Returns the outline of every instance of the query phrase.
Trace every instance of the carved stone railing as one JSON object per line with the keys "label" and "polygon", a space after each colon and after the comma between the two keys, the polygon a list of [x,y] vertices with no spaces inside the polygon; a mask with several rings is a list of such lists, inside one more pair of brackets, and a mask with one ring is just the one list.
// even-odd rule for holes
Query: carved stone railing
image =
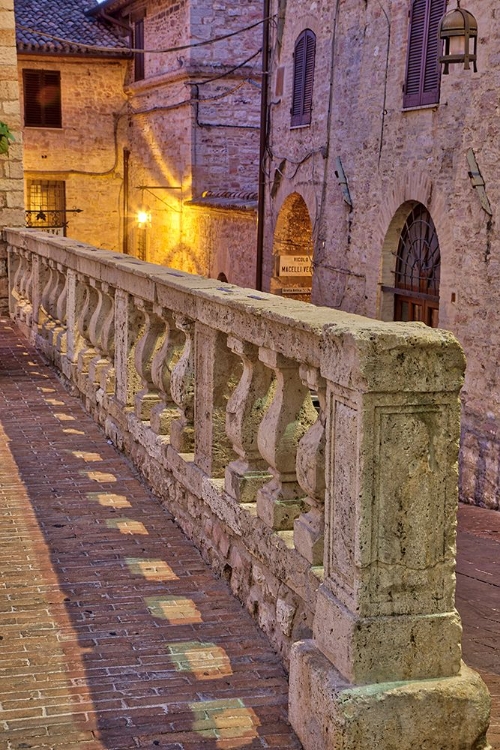
{"label": "carved stone railing", "polygon": [[458,395],[465,367],[461,350],[451,334],[416,324],[388,324],[246,290],[34,232],[5,230],[10,266],[10,313],[24,331],[79,391],[87,407],[117,446],[130,455],[167,507],[257,619],[290,664],[290,718],[305,748],[467,748],[486,749],[487,693],[478,676],[461,664],[461,625],[454,604],[454,580],[459,420]]}

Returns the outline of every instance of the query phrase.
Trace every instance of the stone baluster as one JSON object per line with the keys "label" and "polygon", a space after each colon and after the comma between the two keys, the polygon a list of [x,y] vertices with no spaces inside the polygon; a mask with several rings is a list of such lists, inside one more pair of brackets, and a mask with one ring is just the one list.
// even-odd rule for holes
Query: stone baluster
{"label": "stone baluster", "polygon": [[308,507],[307,512],[299,516],[294,523],[294,546],[312,566],[321,566],[323,562],[324,538],[324,509],[326,484],[325,480],[326,412],[326,383],[320,376],[317,368],[301,365],[299,371],[303,384],[316,393],[319,403],[319,411],[317,419],[298,443],[296,469],[298,482],[306,494],[305,501]]}
{"label": "stone baluster", "polygon": [[24,253],[25,266],[21,281],[21,292],[24,300],[23,311],[24,321],[27,327],[31,327],[33,314],[33,296],[34,274],[34,269],[33,254],[26,250]]}
{"label": "stone baluster", "polygon": [[165,328],[163,340],[160,347],[154,353],[151,363],[151,379],[156,387],[159,395],[159,403],[152,408],[150,418],[151,429],[158,435],[169,435],[171,422],[178,416],[178,408],[171,396],[171,374],[182,353],[185,336],[176,326],[171,312],[155,305],[154,310],[157,316],[162,319]]}
{"label": "stone baluster", "polygon": [[[318,589],[312,639],[293,644],[291,655],[289,717],[306,750],[326,750],[332,747],[475,747],[485,728],[485,713],[481,709],[462,715],[464,701],[483,703],[485,692],[478,677],[461,666],[461,626],[454,602],[454,580],[459,426],[459,393],[464,365],[462,352],[450,333],[414,326],[370,324],[362,320],[323,332],[321,374],[327,381],[324,581]],[[397,728],[388,717],[398,716]]]}
{"label": "stone baluster", "polygon": [[172,447],[181,453],[192,453],[194,446],[194,402],[195,380],[194,341],[194,321],[186,316],[174,314],[175,325],[184,335],[185,339],[182,353],[171,372],[170,381],[171,396],[178,408],[178,416],[170,422],[170,440]]}
{"label": "stone baluster", "polygon": [[30,268],[29,257],[30,255],[27,250],[21,249],[18,256],[19,260],[18,267],[14,281],[14,288],[15,288],[18,301],[20,317],[26,322],[26,309],[29,304],[29,299],[28,282],[30,274]]}
{"label": "stone baluster", "polygon": [[90,280],[86,277],[82,275],[77,276],[78,281],[77,288],[78,301],[77,308],[79,312],[77,320],[77,335],[75,338],[75,349],[78,373],[87,374],[89,365],[92,358],[96,356],[96,351],[92,344],[90,336],[90,322],[97,304],[97,296],[95,288],[91,285]]}
{"label": "stone baluster", "polygon": [[49,332],[55,324],[50,312],[52,301],[52,292],[57,282],[54,272],[54,262],[41,257],[40,262],[40,280],[43,285],[41,294],[39,315],[38,322],[38,329],[39,333],[43,338],[47,338]]}
{"label": "stone baluster", "polygon": [[93,349],[96,353],[92,358],[89,363],[88,369],[89,381],[96,385],[100,385],[102,372],[108,369],[110,365],[109,353],[107,350],[110,341],[106,341],[103,335],[104,331],[104,326],[108,324],[107,332],[109,338],[109,321],[110,313],[113,309],[113,300],[109,293],[109,287],[107,283],[103,282],[98,282],[91,279],[90,283],[97,297],[97,302],[94,310],[90,318],[88,329],[88,334]]}
{"label": "stone baluster", "polygon": [[102,286],[102,292],[106,299],[107,312],[102,323],[100,339],[100,347],[106,364],[101,368],[99,384],[105,394],[113,394],[115,391],[116,375],[114,363],[115,345],[115,290],[103,281]]}
{"label": "stone baluster", "polygon": [[135,396],[141,388],[141,381],[135,365],[135,348],[142,335],[144,323],[144,317],[141,311],[136,305],[136,299],[123,290],[117,288],[115,292],[115,303],[114,330],[115,352],[116,398],[123,407],[132,408],[135,402]]}
{"label": "stone baluster", "polygon": [[56,319],[58,323],[54,333],[54,346],[59,354],[67,354],[67,312],[68,284],[65,267],[58,263],[56,267],[59,279],[58,292],[58,296],[56,301],[55,312]]}
{"label": "stone baluster", "polygon": [[240,503],[255,502],[257,492],[271,477],[267,469],[268,465],[259,452],[257,437],[259,425],[270,402],[270,388],[273,372],[258,359],[258,347],[233,336],[228,336],[228,347],[242,359],[243,371],[239,382],[228,401],[226,412],[226,432],[232,443],[233,449],[238,458],[227,466],[225,474],[225,491]]}
{"label": "stone baluster", "polygon": [[137,310],[141,312],[144,319],[144,325],[134,350],[134,360],[136,369],[141,381],[141,389],[135,396],[135,412],[137,417],[144,421],[150,421],[152,409],[161,402],[160,395],[152,375],[152,364],[155,355],[162,346],[166,333],[166,323],[158,312],[158,308],[151,303],[135,297],[134,302]]}
{"label": "stone baluster", "polygon": [[15,246],[7,246],[7,252],[9,287],[9,310],[11,317],[17,321],[24,329],[24,333],[30,337],[34,314],[34,274],[35,265],[38,271],[38,257],[26,249]]}
{"label": "stone baluster", "polygon": [[260,424],[258,431],[258,445],[261,456],[267,462],[272,479],[260,489],[257,495],[257,513],[268,526],[277,530],[292,530],[295,518],[303,511],[302,491],[296,477],[296,454],[299,441],[317,417],[308,388],[304,385],[299,375],[299,364],[273,350],[261,347],[259,351],[259,359],[275,373],[271,403]]}
{"label": "stone baluster", "polygon": [[231,442],[226,433],[226,408],[231,394],[240,378],[241,368],[241,359],[235,355],[227,345],[227,335],[204,324],[196,322],[196,378],[195,401],[196,426],[195,437],[195,464],[211,478],[224,478],[226,466],[235,458]]}
{"label": "stone baluster", "polygon": [[11,316],[15,319],[23,317],[24,308],[26,304],[26,300],[22,290],[22,280],[25,275],[26,261],[23,250],[10,246],[8,249],[9,275],[10,283],[9,308]]}

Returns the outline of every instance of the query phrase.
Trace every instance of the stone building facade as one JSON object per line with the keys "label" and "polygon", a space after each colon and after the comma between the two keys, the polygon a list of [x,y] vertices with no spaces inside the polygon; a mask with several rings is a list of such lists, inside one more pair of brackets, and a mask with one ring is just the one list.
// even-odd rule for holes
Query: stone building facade
{"label": "stone building facade", "polygon": [[[264,287],[280,292],[289,285],[310,287],[314,303],[383,319],[419,319],[454,332],[464,348],[468,361],[464,388],[461,469],[462,500],[499,509],[500,487],[500,381],[496,364],[500,353],[500,337],[496,320],[499,305],[500,237],[497,225],[500,211],[498,89],[500,82],[500,12],[494,0],[468,0],[467,7],[479,24],[477,72],[452,65],[449,75],[440,75],[436,29],[440,18],[456,4],[442,0],[369,1],[339,0],[335,3],[283,0],[273,3],[278,22],[273,30],[268,151],[267,229],[264,264]],[[312,93],[308,111],[311,122],[292,127],[290,113],[297,90],[296,44],[305,29],[314,33]],[[411,100],[412,86],[419,81],[413,56],[407,69],[409,45],[417,43],[419,22],[428,37],[423,43],[427,68],[419,75],[430,76],[429,96]],[[421,288],[408,300],[402,253],[414,242],[426,248],[419,262]],[[286,254],[311,258],[312,275],[295,279],[279,274],[279,258]]]}
{"label": "stone building facade", "polygon": [[[223,278],[246,286],[255,284],[256,198],[259,128],[261,5],[172,3],[168,0],[108,0],[102,3],[74,0],[62,5],[51,0],[16,0],[19,77],[25,121],[25,187],[29,226],[54,229],[78,240],[191,272]],[[60,87],[61,121],[37,122],[38,114],[26,99],[56,83]],[[49,208],[65,218],[63,223]],[[53,19],[49,31],[46,18]]]}
{"label": "stone building facade", "polygon": [[[247,197],[256,190],[259,134],[261,5],[247,3],[173,2],[169,0],[107,0],[98,7],[96,15],[112,16],[115,22],[131,28],[135,54],[129,66],[125,88],[128,101],[128,213],[131,218],[125,242],[128,252],[153,262],[174,266],[190,272],[223,277],[240,284],[254,283],[255,273],[243,270],[242,256],[249,257],[255,264],[256,201]],[[140,211],[144,220],[139,223],[133,220]],[[225,206],[220,206],[220,195],[225,195]]]}
{"label": "stone building facade", "polygon": [[[126,59],[130,54],[127,44],[111,26],[87,16],[84,9],[89,5],[79,0],[71,0],[62,4],[47,0],[15,0],[19,87],[21,94],[21,111],[23,119],[26,225],[94,244],[105,249],[115,250],[120,247],[123,178],[122,141],[126,126],[124,119],[126,99],[123,89],[126,71]],[[49,30],[47,20],[52,19]]]}

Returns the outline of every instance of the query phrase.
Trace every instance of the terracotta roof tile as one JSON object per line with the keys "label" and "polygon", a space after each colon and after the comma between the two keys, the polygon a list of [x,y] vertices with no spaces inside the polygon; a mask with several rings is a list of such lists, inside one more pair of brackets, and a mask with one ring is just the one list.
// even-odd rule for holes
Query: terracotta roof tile
{"label": "terracotta roof tile", "polygon": [[[98,6],[97,0],[14,0],[15,10],[17,46],[18,52],[61,54],[78,54],[114,56],[128,54],[128,38],[119,35],[116,29],[86,12]],[[111,48],[108,52],[89,49],[80,45],[88,45]],[[36,32],[42,32],[68,41],[59,41]]]}

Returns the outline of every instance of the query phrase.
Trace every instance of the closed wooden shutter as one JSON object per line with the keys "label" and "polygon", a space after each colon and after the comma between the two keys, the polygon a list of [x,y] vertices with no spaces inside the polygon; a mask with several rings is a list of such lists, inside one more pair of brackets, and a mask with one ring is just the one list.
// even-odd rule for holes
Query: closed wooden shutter
{"label": "closed wooden shutter", "polygon": [[309,125],[311,120],[315,57],[316,38],[312,30],[306,29],[299,37],[295,45],[294,60],[294,69],[292,103],[291,114],[291,126]]}
{"label": "closed wooden shutter", "polygon": [[[136,81],[143,80],[145,76],[145,61],[143,52],[134,52],[134,80]],[[144,50],[144,20],[140,19],[134,23],[134,48],[138,50]]]}
{"label": "closed wooden shutter", "polygon": [[62,127],[60,71],[36,70],[24,69],[23,74],[24,110],[25,125],[29,127],[45,127],[58,128]]}
{"label": "closed wooden shutter", "polygon": [[411,8],[409,32],[406,75],[403,106],[409,108],[439,102],[441,72],[438,60],[440,42],[438,36],[439,23],[446,10],[446,0],[414,0]]}

